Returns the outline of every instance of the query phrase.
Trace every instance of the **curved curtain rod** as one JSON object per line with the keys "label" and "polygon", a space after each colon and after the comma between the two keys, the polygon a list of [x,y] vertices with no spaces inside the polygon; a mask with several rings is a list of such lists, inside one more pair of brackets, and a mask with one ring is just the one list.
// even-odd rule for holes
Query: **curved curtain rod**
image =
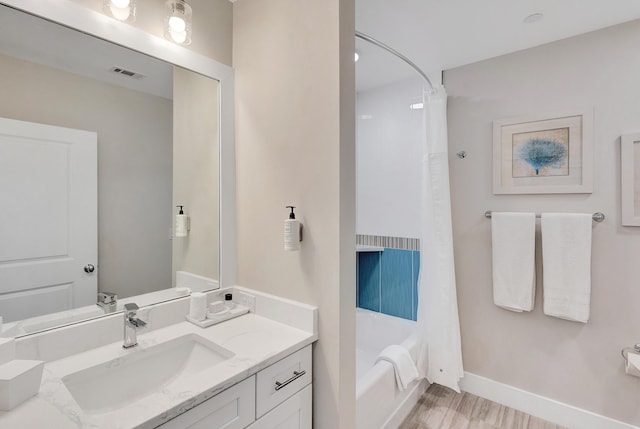
{"label": "curved curtain rod", "polygon": [[377,46],[385,50],[394,55],[406,63],[416,71],[426,82],[429,86],[432,91],[434,86],[426,74],[413,62],[405,56],[394,49],[372,37],[368,35],[358,31],[355,32],[355,37],[368,42]]}

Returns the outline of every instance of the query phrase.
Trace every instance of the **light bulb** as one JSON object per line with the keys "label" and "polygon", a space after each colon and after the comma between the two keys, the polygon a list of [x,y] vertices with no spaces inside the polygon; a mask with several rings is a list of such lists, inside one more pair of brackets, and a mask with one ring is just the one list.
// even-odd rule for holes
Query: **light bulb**
{"label": "light bulb", "polygon": [[186,40],[187,36],[187,32],[185,31],[178,32],[173,30],[174,29],[170,29],[170,33],[171,37],[176,43],[183,44]]}
{"label": "light bulb", "polygon": [[180,33],[181,33],[185,32],[186,28],[186,23],[184,19],[180,17],[177,16],[173,16],[169,18],[169,26],[173,32]]}
{"label": "light bulb", "polygon": [[354,54],[354,62],[357,62],[359,59],[359,55],[356,51]]}
{"label": "light bulb", "polygon": [[129,6],[122,7],[122,8],[118,7],[114,4],[110,5],[110,11],[113,17],[121,21],[125,21],[129,18],[131,14],[131,10]]}
{"label": "light bulb", "polygon": [[165,5],[166,10],[164,34],[166,39],[178,44],[187,45],[191,43],[191,33],[192,11],[191,7],[187,4],[185,0],[166,0]]}
{"label": "light bulb", "polygon": [[127,22],[134,22],[136,13],[136,0],[103,0],[103,12],[108,16],[110,16],[120,21]]}

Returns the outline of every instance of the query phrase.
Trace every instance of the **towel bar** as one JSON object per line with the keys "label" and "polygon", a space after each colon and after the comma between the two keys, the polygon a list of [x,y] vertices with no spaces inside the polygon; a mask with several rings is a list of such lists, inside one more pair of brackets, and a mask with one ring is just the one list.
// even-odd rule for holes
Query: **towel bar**
{"label": "towel bar", "polygon": [[[592,213],[592,220],[599,223],[605,220],[605,215],[604,214],[600,212]],[[485,211],[485,213],[484,214],[486,218],[491,218],[492,216],[492,211]],[[540,218],[541,216],[540,214],[536,214],[536,218]]]}

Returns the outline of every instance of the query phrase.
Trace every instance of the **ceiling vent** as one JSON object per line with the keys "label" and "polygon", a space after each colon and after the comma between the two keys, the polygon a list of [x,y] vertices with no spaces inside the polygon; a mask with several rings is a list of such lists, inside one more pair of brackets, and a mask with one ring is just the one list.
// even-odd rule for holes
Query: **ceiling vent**
{"label": "ceiling vent", "polygon": [[142,79],[146,77],[147,76],[122,68],[118,67],[114,67],[110,69],[111,72],[127,77],[137,79]]}

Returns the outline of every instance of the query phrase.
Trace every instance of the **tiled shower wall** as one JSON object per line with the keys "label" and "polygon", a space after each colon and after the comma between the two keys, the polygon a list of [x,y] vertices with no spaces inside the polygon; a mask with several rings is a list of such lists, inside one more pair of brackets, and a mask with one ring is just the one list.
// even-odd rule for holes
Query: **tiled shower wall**
{"label": "tiled shower wall", "polygon": [[[411,320],[416,320],[418,297],[417,291],[420,260],[419,243],[418,239],[411,239],[392,237],[378,237],[357,235],[357,244],[383,247],[384,251],[366,252],[357,252],[357,307]],[[390,245],[401,246],[406,248],[391,248]]]}

